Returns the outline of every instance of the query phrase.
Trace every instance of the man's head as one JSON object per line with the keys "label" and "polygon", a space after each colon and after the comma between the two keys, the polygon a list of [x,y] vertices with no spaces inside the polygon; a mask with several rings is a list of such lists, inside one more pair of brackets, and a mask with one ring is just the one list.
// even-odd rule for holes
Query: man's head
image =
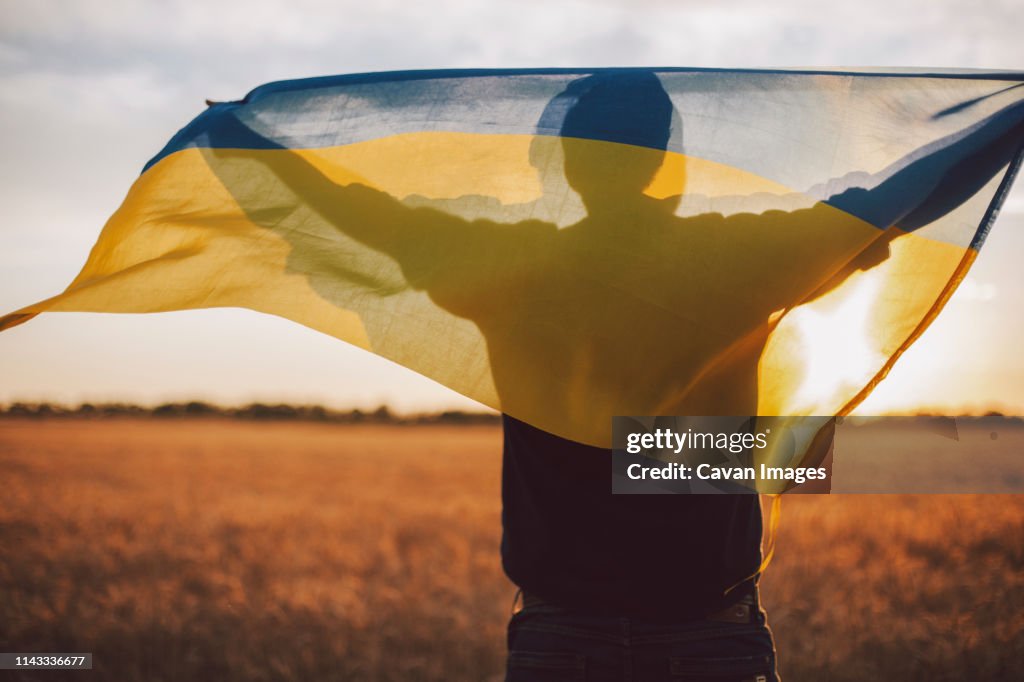
{"label": "man's head", "polygon": [[662,163],[671,138],[673,118],[672,103],[656,75],[646,71],[621,70],[597,73],[574,81],[549,104],[538,126],[543,131],[558,130],[563,144],[566,180],[588,206],[609,201],[634,201],[651,182]]}

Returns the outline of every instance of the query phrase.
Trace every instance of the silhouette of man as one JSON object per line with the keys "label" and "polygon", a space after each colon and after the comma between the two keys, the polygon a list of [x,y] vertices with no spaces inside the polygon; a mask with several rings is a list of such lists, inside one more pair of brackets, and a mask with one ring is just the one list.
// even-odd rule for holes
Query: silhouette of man
{"label": "silhouette of man", "polygon": [[[468,221],[436,205],[413,207],[365,184],[336,184],[298,155],[280,152],[259,159],[308,206],[345,235],[395,260],[408,287],[426,292],[437,307],[475,323],[486,342],[490,369],[503,410],[504,433],[502,559],[507,576],[522,590],[524,607],[509,624],[508,680],[571,679],[585,667],[590,679],[662,679],[730,675],[737,679],[774,679],[774,645],[757,598],[756,570],[760,563],[761,515],[756,495],[611,495],[609,450],[584,443],[600,442],[614,414],[753,415],[757,410],[758,360],[779,313],[831,290],[853,272],[881,263],[897,230],[875,230],[857,217],[870,207],[876,225],[913,229],[960,204],[978,188],[965,179],[952,196],[939,182],[961,163],[996,170],[1008,159],[1005,134],[962,154],[951,152],[911,162],[871,191],[854,189],[800,211],[676,216],[685,179],[677,173],[676,193],[660,199],[646,192],[663,165],[672,136],[673,106],[656,75],[645,71],[608,71],[578,79],[550,104],[538,127],[560,133],[566,183],[581,199],[586,215],[566,228],[540,219],[504,224],[483,219]],[[258,199],[248,195],[239,202],[256,222],[277,230],[279,215],[269,220]],[[296,259],[319,245],[304,242],[302,230],[288,230]],[[582,434],[581,442],[556,436],[554,432]],[[237,153],[214,149],[219,158]]]}

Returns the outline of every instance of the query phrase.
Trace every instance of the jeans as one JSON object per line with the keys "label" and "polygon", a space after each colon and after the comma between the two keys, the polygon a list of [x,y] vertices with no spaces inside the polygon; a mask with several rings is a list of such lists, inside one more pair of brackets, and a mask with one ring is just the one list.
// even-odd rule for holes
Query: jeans
{"label": "jeans", "polygon": [[750,623],[721,622],[713,620],[686,620],[669,623],[655,623],[629,618],[583,615],[567,609],[545,603],[527,606],[513,615],[508,626],[508,652],[506,682],[613,682],[713,682],[776,682],[774,642],[755,593]]}

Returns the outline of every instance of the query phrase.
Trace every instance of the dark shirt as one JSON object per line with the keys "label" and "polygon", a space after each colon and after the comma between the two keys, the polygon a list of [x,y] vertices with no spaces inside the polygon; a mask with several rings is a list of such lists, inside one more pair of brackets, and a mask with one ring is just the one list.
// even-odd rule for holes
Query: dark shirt
{"label": "dark shirt", "polygon": [[612,495],[611,451],[566,440],[504,415],[503,506],[502,558],[506,574],[518,587],[547,601],[587,613],[662,620],[700,617],[726,607],[743,595],[743,587],[725,591],[754,572],[760,563],[761,515],[757,495]]}

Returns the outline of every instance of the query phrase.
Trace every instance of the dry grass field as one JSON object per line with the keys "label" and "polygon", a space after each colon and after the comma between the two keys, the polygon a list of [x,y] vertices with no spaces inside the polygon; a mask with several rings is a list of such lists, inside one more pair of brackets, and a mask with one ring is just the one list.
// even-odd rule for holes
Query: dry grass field
{"label": "dry grass field", "polygon": [[[500,571],[500,430],[493,426],[359,426],[301,423],[251,423],[213,419],[1,420],[0,430],[0,651],[94,652],[93,673],[41,671],[22,680],[484,680],[500,678],[504,652],[504,627],[514,590]],[[784,680],[1018,680],[1024,656],[1024,496],[789,496],[784,502],[777,556],[763,581],[763,594],[780,652]]]}

